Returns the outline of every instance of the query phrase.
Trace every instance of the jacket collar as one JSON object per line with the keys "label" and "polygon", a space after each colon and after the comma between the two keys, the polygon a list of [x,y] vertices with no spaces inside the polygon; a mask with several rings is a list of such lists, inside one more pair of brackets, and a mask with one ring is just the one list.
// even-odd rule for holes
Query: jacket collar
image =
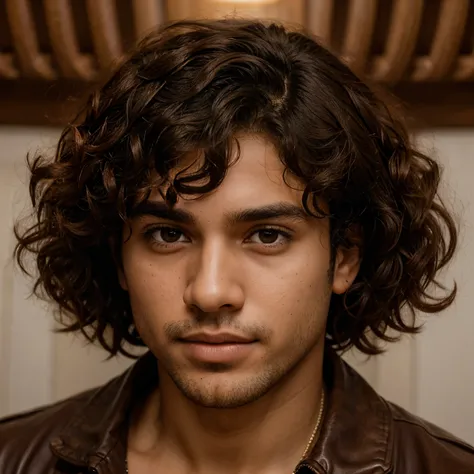
{"label": "jacket collar", "polygon": [[158,382],[156,359],[151,352],[148,352],[125,372],[98,389],[93,391],[85,403],[80,405],[59,436],[52,440],[50,444],[51,449],[56,456],[74,465],[85,467],[95,468],[102,473],[114,472],[111,466],[123,466],[126,458],[127,424],[133,402],[154,387]]}
{"label": "jacket collar", "polygon": [[391,414],[385,400],[378,395],[359,374],[332,351],[328,350],[325,355],[324,369],[325,368],[324,378],[328,392],[328,404],[319,438],[307,460],[302,462],[302,466],[308,466],[310,471],[325,474],[379,474],[391,471],[392,457],[393,431]]}
{"label": "jacket collar", "polygon": [[[354,474],[383,473],[390,470],[392,458],[392,423],[390,413],[385,401],[367,384],[363,378],[332,351],[326,351],[324,375],[327,391],[327,407],[318,441],[309,455],[298,467],[297,473],[308,471],[323,474]],[[125,462],[126,452],[127,422],[133,400],[154,387],[158,382],[156,359],[149,351],[123,374],[92,393],[88,401],[78,409],[59,437],[51,440],[51,448],[56,455],[68,462],[79,466],[100,467],[100,472],[112,472],[112,466],[121,466]]]}

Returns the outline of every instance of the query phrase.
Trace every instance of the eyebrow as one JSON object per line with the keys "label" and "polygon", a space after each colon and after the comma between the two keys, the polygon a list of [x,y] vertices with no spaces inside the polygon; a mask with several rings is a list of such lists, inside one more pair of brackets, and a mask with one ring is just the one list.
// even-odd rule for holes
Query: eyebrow
{"label": "eyebrow", "polygon": [[[306,221],[311,217],[303,208],[293,204],[285,202],[278,202],[264,206],[233,211],[226,213],[225,218],[231,225],[275,219],[289,218],[295,220]],[[131,217],[133,218],[148,215],[182,224],[191,225],[196,223],[196,219],[193,214],[188,211],[182,209],[169,207],[165,202],[157,201],[145,201],[134,210]]]}
{"label": "eyebrow", "polygon": [[287,202],[280,202],[260,207],[245,209],[228,213],[226,216],[228,220],[231,224],[235,224],[245,222],[252,222],[283,218],[290,218],[296,220],[308,220],[310,216],[306,212],[303,208]]}
{"label": "eyebrow", "polygon": [[164,202],[158,201],[145,201],[135,208],[132,213],[131,217],[136,218],[142,216],[152,216],[172,221],[178,223],[190,225],[197,223],[193,215],[187,211],[176,208],[172,208]]}

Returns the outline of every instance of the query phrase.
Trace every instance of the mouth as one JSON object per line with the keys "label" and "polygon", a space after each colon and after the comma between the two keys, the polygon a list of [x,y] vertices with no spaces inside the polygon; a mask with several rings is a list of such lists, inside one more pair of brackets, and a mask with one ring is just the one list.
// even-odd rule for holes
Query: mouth
{"label": "mouth", "polygon": [[238,335],[226,333],[218,333],[214,334],[206,333],[198,333],[200,334],[191,335],[186,337],[179,340],[181,342],[187,343],[202,344],[218,345],[241,344],[250,344],[258,341],[257,340]]}
{"label": "mouth", "polygon": [[179,340],[183,345],[187,357],[192,361],[199,364],[234,364],[242,361],[247,357],[249,357],[256,346],[257,340],[248,338],[238,335],[224,333],[216,334],[207,334],[201,333],[183,338]]}

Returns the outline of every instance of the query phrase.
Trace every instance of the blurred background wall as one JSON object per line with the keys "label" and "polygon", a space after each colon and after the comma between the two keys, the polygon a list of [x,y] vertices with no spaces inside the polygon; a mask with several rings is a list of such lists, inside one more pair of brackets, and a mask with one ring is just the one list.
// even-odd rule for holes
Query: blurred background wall
{"label": "blurred background wall", "polygon": [[391,400],[474,443],[474,321],[471,298],[474,288],[474,2],[470,0],[287,0],[122,0],[68,1],[2,0],[0,4],[0,416],[53,402],[103,382],[126,368],[131,362],[120,357],[106,362],[106,354],[96,347],[85,347],[82,340],[74,336],[53,334],[53,312],[46,304],[28,297],[32,284],[14,268],[11,258],[14,242],[12,227],[14,219],[28,210],[25,156],[39,148],[50,151],[61,131],[60,125],[70,118],[77,106],[71,98],[79,97],[136,39],[164,20],[205,15],[214,17],[229,13],[276,18],[304,25],[344,58],[356,71],[389,90],[406,106],[413,132],[424,148],[434,154],[445,168],[444,197],[457,213],[461,224],[461,241],[455,260],[442,277],[449,286],[455,278],[460,289],[456,303],[442,314],[428,317],[424,333],[389,347],[387,354],[367,360],[353,352],[346,356],[378,391]]}

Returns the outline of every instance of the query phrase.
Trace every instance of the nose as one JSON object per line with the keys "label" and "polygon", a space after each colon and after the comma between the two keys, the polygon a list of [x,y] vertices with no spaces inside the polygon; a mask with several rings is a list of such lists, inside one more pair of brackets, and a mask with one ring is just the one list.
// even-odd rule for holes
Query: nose
{"label": "nose", "polygon": [[184,301],[187,306],[197,309],[204,313],[212,313],[221,311],[232,312],[242,309],[245,299],[244,290],[240,282],[241,271],[236,266],[236,258],[231,249],[226,249],[224,243],[211,242],[203,246],[189,270],[190,276],[184,294]]}

